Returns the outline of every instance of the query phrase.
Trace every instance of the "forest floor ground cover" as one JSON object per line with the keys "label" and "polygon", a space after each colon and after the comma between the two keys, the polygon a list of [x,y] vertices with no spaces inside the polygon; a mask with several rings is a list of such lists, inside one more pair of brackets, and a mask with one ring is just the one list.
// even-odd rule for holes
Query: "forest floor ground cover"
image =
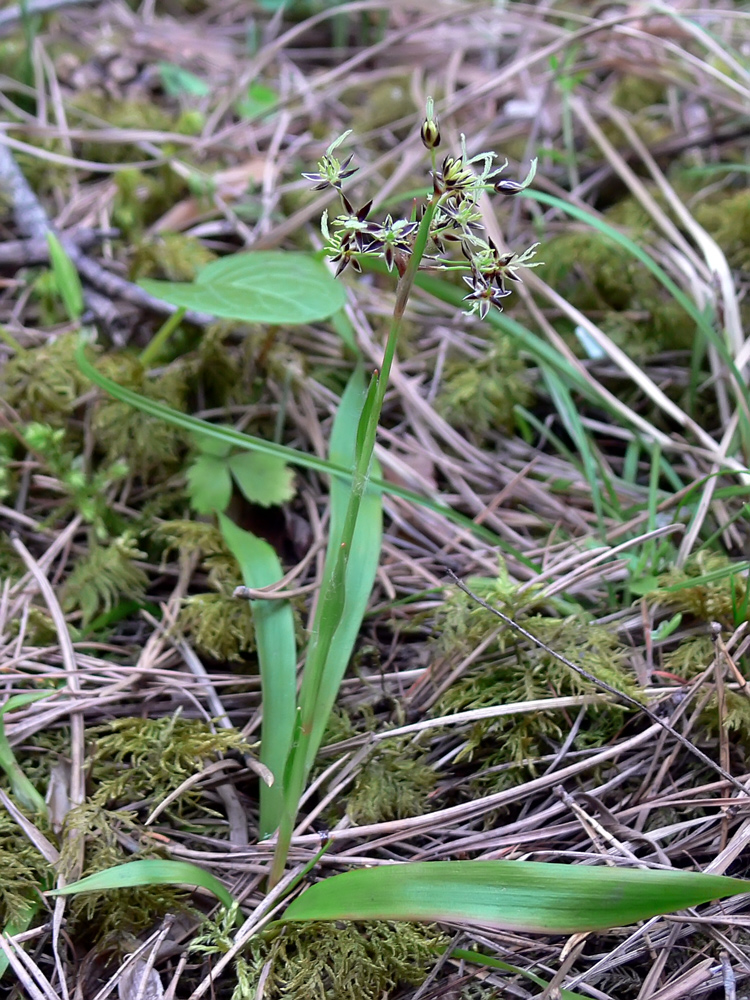
{"label": "forest floor ground cover", "polygon": [[[193,434],[110,396],[85,378],[76,355],[81,327],[98,332],[87,356],[100,375],[170,408],[326,459],[333,421],[352,370],[379,368],[396,285],[385,269],[341,274],[348,301],[339,320],[262,326],[191,314],[150,349],[170,310],[137,284],[144,279],[191,282],[210,261],[244,250],[319,250],[321,213],[336,202],[303,179],[337,135],[353,130],[337,154],[355,157],[354,203],[409,216],[411,199],[429,187],[419,133],[427,97],[435,98],[444,155],[494,150],[519,179],[539,160],[533,186],[518,197],[485,197],[485,234],[517,252],[538,242],[537,266],[483,322],[425,277],[410,300],[385,402],[376,455],[386,482],[440,502],[427,506],[384,493],[385,526],[375,589],[292,836],[289,869],[300,870],[333,838],[314,875],[394,862],[490,858],[659,865],[745,876],[749,824],[745,749],[750,739],[749,658],[750,349],[744,333],[750,272],[750,15],[741,4],[362,2],[54,3],[50,12],[30,3],[0,12],[0,686],[9,699],[0,740],[0,917],[12,963],[0,986],[7,996],[167,997],[474,998],[578,995],[629,1000],[743,996],[750,971],[742,898],[608,932],[560,938],[462,925],[332,923],[262,930],[214,976],[233,939],[209,895],[163,885],[99,891],[29,910],[35,891],[137,858],[190,860],[222,879],[247,914],[263,913],[272,846],[258,838],[260,691],[252,607],[233,596],[242,573],[211,513],[208,453]],[[234,522],[270,542],[281,560],[300,644],[310,623],[329,524],[329,477],[299,468],[272,504],[235,484],[225,510]],[[48,229],[58,234],[84,285],[83,322],[69,318],[61,272],[49,265]],[[545,644],[537,646],[457,587],[454,576]],[[470,949],[541,976],[543,985],[467,957]],[[19,798],[16,768],[46,802],[45,819]],[[633,706],[643,702],[684,739],[680,741]]]}

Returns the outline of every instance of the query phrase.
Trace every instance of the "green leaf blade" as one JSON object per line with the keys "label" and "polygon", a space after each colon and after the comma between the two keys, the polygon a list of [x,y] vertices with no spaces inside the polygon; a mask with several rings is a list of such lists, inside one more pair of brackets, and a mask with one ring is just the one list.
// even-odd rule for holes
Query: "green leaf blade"
{"label": "green leaf blade", "polygon": [[501,861],[461,861],[412,863],[351,871],[319,882],[292,903],[284,915],[289,920],[381,919],[476,922],[511,930],[552,934],[577,933],[627,925],[650,917],[750,891],[750,881],[690,872]]}
{"label": "green leaf blade", "polygon": [[284,461],[274,456],[252,451],[246,451],[231,456],[228,463],[232,474],[240,490],[248,501],[264,507],[268,507],[284,503],[293,498],[295,492],[294,481],[294,473]]}
{"label": "green leaf blade", "polygon": [[244,322],[280,325],[300,324],[326,319],[338,311],[345,304],[346,294],[343,286],[336,282],[323,263],[309,254],[277,251],[256,251],[222,258],[212,262],[202,269],[194,283],[178,283],[145,279],[139,285],[154,296],[174,305]]}
{"label": "green leaf blade", "polygon": [[[315,717],[306,759],[306,768],[311,767],[324,735],[325,729],[353,650],[372,591],[379,563],[382,539],[382,492],[371,484],[363,497],[350,553],[346,576],[343,619],[334,633],[326,663],[319,681],[305,672],[300,693],[300,702],[303,718]],[[332,428],[329,459],[339,465],[353,467],[360,416],[369,399],[363,371],[359,366],[352,375],[341,399]],[[329,540],[321,587],[322,594],[329,585],[343,532],[352,482],[332,477],[330,487],[331,514]],[[374,461],[372,471],[376,476],[380,470]]]}
{"label": "green leaf blade", "polygon": [[232,491],[232,480],[226,459],[200,452],[195,458],[187,470],[187,483],[191,506],[198,514],[208,514],[214,511],[223,512],[230,502]]}
{"label": "green leaf blade", "polygon": [[230,908],[235,904],[232,896],[220,881],[210,873],[189,862],[157,859],[146,859],[128,862],[96,873],[56,890],[50,890],[47,894],[51,896],[80,894],[84,892],[113,890],[125,888],[164,884],[181,884],[197,886],[213,893],[225,907]]}
{"label": "green leaf blade", "polygon": [[[275,779],[272,787],[261,783],[259,834],[261,838],[269,836],[279,825],[284,800],[282,782],[283,772],[291,747],[296,717],[296,643],[294,618],[291,604],[285,600],[255,600],[251,602],[262,687],[263,709],[260,761],[270,769]],[[283,569],[275,551],[268,543],[234,524],[228,517],[219,514],[219,525],[225,541],[240,565],[244,582],[247,587],[260,588],[278,582],[283,576]]]}

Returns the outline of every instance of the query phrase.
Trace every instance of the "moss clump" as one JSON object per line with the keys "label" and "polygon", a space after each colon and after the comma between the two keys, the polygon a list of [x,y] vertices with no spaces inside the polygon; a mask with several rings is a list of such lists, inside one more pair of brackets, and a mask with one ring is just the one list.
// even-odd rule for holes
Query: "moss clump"
{"label": "moss clump", "polygon": [[683,308],[666,292],[654,276],[626,250],[597,232],[571,232],[556,237],[545,244],[545,264],[540,266],[540,276],[560,292],[573,305],[582,311],[603,314],[597,321],[602,329],[630,353],[652,354],[659,349],[688,349],[692,347],[695,333],[695,325]]}
{"label": "moss clump", "polygon": [[134,564],[134,560],[145,558],[145,554],[138,549],[133,538],[126,533],[107,544],[94,544],[76,563],[66,581],[62,593],[62,604],[65,611],[80,610],[84,626],[101,612],[109,612],[121,599],[142,600],[148,586],[148,577],[142,569]]}
{"label": "moss clump", "polygon": [[[248,977],[256,986],[262,970],[268,969],[264,995],[270,1000],[280,997],[290,1000],[386,1000],[398,987],[415,986],[421,983],[441,952],[448,945],[448,938],[435,927],[393,922],[354,923],[307,923],[265,932],[251,942]],[[250,993],[236,989],[232,1000],[248,1000],[255,995],[255,988]]]}
{"label": "moss clump", "polygon": [[3,810],[0,814],[0,868],[2,875],[0,882],[0,924],[4,927],[9,922],[18,922],[22,926],[31,906],[39,901],[38,891],[42,889],[51,888],[52,874],[45,860],[28,840],[13,819]]}
{"label": "moss clump", "polygon": [[[145,478],[151,473],[158,473],[160,481],[165,478],[165,470],[177,470],[186,447],[186,434],[167,421],[147,415],[123,402],[102,398],[96,409],[93,422],[93,428],[98,446],[110,462],[126,457],[130,471]],[[149,378],[140,361],[132,355],[108,355],[101,359],[98,366],[102,374],[147,398],[159,401],[179,411],[186,410],[187,386],[186,373],[179,364],[168,367],[158,379]]]}
{"label": "moss clump", "polygon": [[[659,588],[650,594],[671,609],[689,613],[705,623],[716,621],[722,624],[735,627],[750,614],[747,604],[747,580],[744,574],[729,572],[732,566],[731,560],[723,554],[701,550],[689,558],[683,568],[675,568],[659,576]],[[705,579],[709,574],[727,572],[717,579]]]}
{"label": "moss clump", "polygon": [[[178,714],[151,720],[137,717],[120,719],[88,731],[93,743],[89,758],[94,789],[91,798],[93,804],[107,808],[145,798],[157,800],[166,796],[208,762],[218,759],[219,755],[233,750],[247,752],[250,748],[242,736],[235,731],[222,729],[215,732],[204,721],[184,719]],[[188,791],[177,802],[198,803],[200,791]]]}
{"label": "moss clump", "polygon": [[234,588],[242,583],[240,570],[236,560],[226,546],[218,528],[207,523],[182,520],[163,522],[154,534],[155,539],[166,544],[165,555],[177,548],[182,558],[199,557],[201,567],[208,572],[208,582],[217,592],[193,595],[183,602],[175,626],[176,631],[187,636],[200,652],[221,661],[242,661],[247,654],[255,651],[255,630],[250,602],[232,597]]}
{"label": "moss clump", "polygon": [[11,358],[0,370],[0,394],[16,411],[22,420],[28,422],[37,421],[57,427],[67,427],[69,417],[76,408],[78,401],[89,385],[79,371],[74,358],[77,336],[73,334],[64,334],[39,347],[29,348]]}
{"label": "moss clump", "polygon": [[392,820],[423,814],[428,811],[429,798],[435,787],[437,780],[436,772],[427,762],[427,755],[408,740],[387,741],[362,767],[358,774],[352,791],[347,800],[346,811],[355,824],[366,824]]}
{"label": "moss clump", "polygon": [[747,271],[750,267],[750,191],[745,189],[738,192],[733,192],[717,201],[705,202],[697,206],[695,210],[696,219],[712,235],[723,251],[731,267]]}
{"label": "moss clump", "polygon": [[681,679],[687,680],[709,667],[715,656],[715,646],[710,636],[706,635],[683,638],[676,647],[663,653],[661,661],[663,669]]}
{"label": "moss clump", "polygon": [[[543,649],[525,644],[511,629],[502,628],[485,653],[485,664],[455,683],[433,709],[436,716],[478,708],[560,696],[581,695],[600,691],[597,687]],[[524,627],[552,649],[610,685],[636,698],[639,693],[627,665],[628,651],[613,631],[594,624],[583,611],[564,620],[520,612],[513,615]],[[555,750],[568,732],[571,724],[560,711],[535,711],[480,722],[471,728],[465,747],[457,759],[479,759],[487,768],[521,764]],[[498,620],[461,593],[449,599],[438,644],[443,655],[457,660],[498,626]],[[574,742],[575,749],[601,746],[619,730],[625,710],[621,705],[591,706]],[[492,787],[505,787],[518,776],[506,768],[491,778]]]}
{"label": "moss clump", "polygon": [[140,278],[149,277],[172,281],[193,281],[198,271],[215,258],[215,254],[205,248],[198,239],[179,233],[165,233],[142,238],[137,245],[130,265],[129,278],[134,281]]}
{"label": "moss clump", "polygon": [[492,429],[512,429],[514,422],[514,406],[519,405],[528,406],[533,397],[525,375],[525,367],[509,339],[502,334],[494,333],[487,349],[478,360],[452,360],[446,364],[441,389],[434,404],[439,413],[455,426],[469,428],[479,433]]}
{"label": "moss clump", "polygon": [[189,638],[200,652],[220,661],[238,661],[244,659],[246,654],[254,652],[256,648],[254,626],[250,602],[238,599],[223,593],[206,593],[187,598],[181,607],[175,627]]}
{"label": "moss clump", "polygon": [[[167,913],[194,912],[187,892],[164,885],[147,886],[89,892],[71,897],[67,907],[69,929],[74,940],[89,939],[96,943],[113,940],[117,949],[125,948],[127,938],[152,926],[154,922]],[[118,834],[138,835],[130,815],[107,810],[90,800],[68,812],[59,867],[68,877],[75,868],[79,848],[83,840],[85,862],[81,876],[85,877],[137,859],[164,857],[160,849],[149,846],[134,856],[126,853],[119,843]]]}

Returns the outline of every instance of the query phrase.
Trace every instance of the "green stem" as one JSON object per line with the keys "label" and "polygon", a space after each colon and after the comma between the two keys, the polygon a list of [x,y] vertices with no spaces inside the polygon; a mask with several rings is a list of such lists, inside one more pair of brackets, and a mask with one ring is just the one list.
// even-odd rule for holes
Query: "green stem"
{"label": "green stem", "polygon": [[150,367],[160,356],[165,345],[169,338],[176,329],[182,320],[187,310],[183,307],[179,307],[165,322],[160,328],[146,347],[141,353],[140,360],[144,368]]}
{"label": "green stem", "polygon": [[298,740],[292,750],[285,781],[285,807],[280,824],[269,883],[270,888],[279,881],[284,871],[300,800],[310,767],[311,738],[320,687],[333,640],[343,617],[347,566],[362,501],[367,489],[378,427],[405,309],[426,247],[433,218],[439,202],[439,195],[434,194],[427,206],[419,227],[408,265],[398,284],[393,315],[380,371],[374,374],[363,409],[357,436],[357,445],[351,492],[340,545],[327,588],[321,596],[306,660],[300,703],[303,707]]}

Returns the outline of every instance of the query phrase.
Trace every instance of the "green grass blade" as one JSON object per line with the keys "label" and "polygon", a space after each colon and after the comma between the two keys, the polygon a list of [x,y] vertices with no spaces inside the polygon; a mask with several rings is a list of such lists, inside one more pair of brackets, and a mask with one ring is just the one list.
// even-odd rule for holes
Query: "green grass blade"
{"label": "green grass blade", "polygon": [[[531,972],[493,957],[465,949],[456,948],[451,951],[451,958],[457,958],[469,963],[510,972],[525,978],[544,988],[549,986],[548,982]],[[591,1000],[583,995],[569,990],[561,989],[560,994],[561,1000]]]}
{"label": "green grass blade", "polygon": [[48,812],[46,803],[43,796],[39,793],[18,763],[6,736],[4,722],[4,716],[8,712],[47,697],[57,692],[51,691],[25,693],[11,697],[0,709],[0,767],[7,775],[13,794],[20,804],[32,812],[46,817]]}
{"label": "green grass blade", "polygon": [[595,454],[594,447],[586,432],[570,392],[559,375],[545,364],[542,368],[542,374],[560,418],[568,434],[576,445],[583,473],[591,491],[591,496],[600,531],[604,534],[604,510],[598,471],[599,463]]}
{"label": "green grass blade", "polygon": [[636,869],[507,861],[451,861],[398,864],[352,871],[323,880],[295,899],[285,912],[284,920],[378,919],[476,922],[512,930],[551,934],[574,933],[623,926],[658,915],[750,891],[750,881],[691,872]]}
{"label": "green grass blade", "polygon": [[[155,400],[147,398],[117,383],[98,372],[85,356],[86,341],[82,339],[75,353],[76,363],[83,375],[114,398],[127,404],[151,416],[160,418],[191,433],[202,435],[231,446],[277,456],[295,466],[312,469],[351,483],[352,471],[331,461],[237,431],[233,428],[214,424],[181,412]],[[477,524],[470,518],[433,499],[372,476],[370,484],[390,494],[420,505],[441,515],[487,542],[511,553],[525,565],[538,570],[538,566],[521,553],[509,547],[506,542],[489,529]]]}
{"label": "green grass blade", "polygon": [[94,891],[115,890],[125,888],[164,884],[197,886],[214,894],[224,906],[230,909],[235,901],[223,884],[214,876],[192,863],[180,861],[156,859],[145,859],[130,862],[101,871],[56,890],[50,890],[45,894],[50,896],[71,895]]}
{"label": "green grass blade", "polygon": [[[301,717],[309,717],[307,711],[315,718],[306,755],[306,769],[311,766],[318,749],[367,608],[379,562],[382,534],[382,492],[370,484],[362,500],[347,569],[343,620],[334,634],[327,659],[318,682],[306,669],[300,693]],[[332,429],[329,451],[331,461],[339,465],[353,466],[360,415],[370,399],[366,391],[364,372],[358,367],[350,379],[340,402]],[[330,506],[331,515],[329,541],[321,588],[324,594],[333,573],[349,501],[350,485],[338,479],[331,479]],[[373,461],[373,472],[380,472],[377,463]]]}
{"label": "green grass blade", "polygon": [[[261,781],[259,835],[262,839],[271,835],[279,825],[283,803],[283,772],[291,747],[296,715],[296,647],[294,617],[291,605],[287,600],[255,600],[251,602],[262,687],[263,711],[260,759],[273,773],[275,781],[270,787]],[[245,585],[252,588],[261,588],[278,582],[284,575],[278,556],[270,544],[237,526],[226,515],[219,514],[219,523],[225,542],[240,565]]]}

